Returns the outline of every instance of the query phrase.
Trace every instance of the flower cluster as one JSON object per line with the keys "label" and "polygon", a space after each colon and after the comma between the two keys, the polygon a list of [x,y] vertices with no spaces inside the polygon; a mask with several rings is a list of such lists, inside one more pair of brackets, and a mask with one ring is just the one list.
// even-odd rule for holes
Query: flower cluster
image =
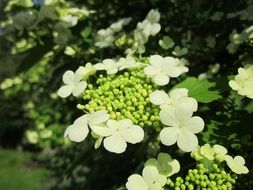
{"label": "flower cluster", "polygon": [[[129,56],[125,58],[116,59],[106,59],[92,66],[89,62],[85,67],[81,66],[75,72],[71,71],[66,71],[63,76],[63,82],[66,84],[60,88],[57,93],[61,97],[65,98],[71,94],[78,96],[82,94],[85,101],[85,105],[79,104],[77,107],[85,112],[92,113],[96,111],[105,110],[109,111],[109,118],[117,120],[129,119],[133,123],[142,127],[148,126],[152,126],[159,131],[161,125],[160,121],[168,127],[163,128],[160,134],[162,144],[169,146],[177,142],[180,149],[186,152],[192,151],[199,144],[195,134],[203,130],[204,124],[202,119],[196,116],[192,117],[193,112],[197,111],[197,104],[196,100],[188,96],[188,89],[176,89],[170,92],[170,97],[164,92],[156,89],[162,85],[166,85],[169,81],[169,77],[176,77],[189,69],[181,64],[179,60],[171,57],[162,57],[158,55],[153,55],[148,59],[141,61],[145,63],[138,62],[132,57]],[[95,84],[87,84],[88,79],[98,71],[105,71],[107,76],[100,74]],[[98,139],[95,144],[95,148],[99,146],[105,134],[96,130],[94,137]],[[70,140],[79,142],[84,140],[88,134],[87,129],[82,134],[78,140],[74,139],[69,135]],[[107,150],[118,153],[125,150],[122,143],[122,149],[118,150],[113,150],[105,146]],[[159,114],[159,108],[155,105],[160,105],[161,110]],[[180,113],[181,117],[176,116]],[[127,72],[122,70],[128,69]],[[69,127],[74,130],[75,128]]]}
{"label": "flower cluster", "polygon": [[249,98],[253,99],[253,65],[247,65],[243,68],[240,67],[238,70],[238,74],[236,75],[234,80],[229,81],[229,86],[234,90],[238,91],[238,95],[239,94],[243,96],[247,96]]}

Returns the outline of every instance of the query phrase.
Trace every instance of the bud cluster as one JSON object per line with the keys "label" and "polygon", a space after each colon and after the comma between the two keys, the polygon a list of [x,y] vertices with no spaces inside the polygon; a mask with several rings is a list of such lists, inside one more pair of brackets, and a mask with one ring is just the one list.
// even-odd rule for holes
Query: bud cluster
{"label": "bud cluster", "polygon": [[213,168],[210,170],[206,169],[202,163],[201,163],[197,165],[196,169],[189,169],[187,174],[184,179],[181,177],[177,177],[174,182],[169,178],[168,178],[167,182],[168,186],[176,190],[185,190],[183,189],[196,190],[200,189],[203,190],[229,190],[233,189],[233,187],[236,181],[237,177],[237,175],[228,173],[223,168],[216,164],[213,164],[209,167]]}
{"label": "bud cluster", "polygon": [[121,120],[126,118],[132,120],[133,123],[142,126],[152,126],[156,127],[159,126],[159,109],[151,103],[149,99],[149,95],[156,89],[156,85],[151,80],[147,78],[142,70],[136,70],[127,71],[122,74],[118,75],[111,75],[105,76],[100,74],[96,82],[96,86],[89,84],[88,87],[83,96],[84,100],[88,100],[88,103],[82,107],[90,112],[92,112],[105,109],[109,112],[111,119]]}

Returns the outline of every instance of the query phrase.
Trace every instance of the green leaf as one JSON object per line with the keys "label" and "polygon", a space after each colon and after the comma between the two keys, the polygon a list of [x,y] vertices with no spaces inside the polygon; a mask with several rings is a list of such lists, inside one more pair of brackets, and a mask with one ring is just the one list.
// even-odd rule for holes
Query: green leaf
{"label": "green leaf", "polygon": [[175,86],[174,86],[173,90],[175,88],[187,88],[189,91],[188,95],[194,98],[199,102],[204,103],[209,103],[216,100],[221,98],[221,96],[219,93],[219,92],[215,86],[217,85],[213,82],[209,82],[208,80],[200,80],[196,78],[192,77],[190,77],[188,78]]}

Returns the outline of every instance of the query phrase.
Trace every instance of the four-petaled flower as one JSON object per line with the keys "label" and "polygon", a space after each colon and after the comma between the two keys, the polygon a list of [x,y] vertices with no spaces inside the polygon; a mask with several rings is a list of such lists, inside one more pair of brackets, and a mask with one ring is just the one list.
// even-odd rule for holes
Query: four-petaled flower
{"label": "four-petaled flower", "polygon": [[249,171],[247,167],[245,165],[245,161],[243,157],[241,156],[235,156],[233,159],[231,156],[227,155],[225,155],[225,160],[227,164],[232,171],[237,174],[247,174]]}
{"label": "four-petaled flower", "polygon": [[155,166],[145,166],[142,172],[142,176],[138,174],[134,174],[129,177],[127,182],[126,184],[126,188],[129,190],[162,190],[164,185],[165,185],[167,180],[166,176],[160,174]]}
{"label": "four-petaled flower", "polygon": [[150,65],[148,65],[144,68],[144,72],[148,77],[152,77],[156,85],[163,86],[168,84],[169,83],[170,77],[178,77],[182,72],[180,68],[178,68],[177,63],[174,58],[170,57],[164,57],[164,58],[159,55],[151,55],[149,61],[150,61]]}
{"label": "four-petaled flower", "polygon": [[172,159],[170,155],[166,153],[159,153],[157,159],[151,158],[150,159],[146,161],[145,166],[155,166],[158,170],[159,174],[165,175],[165,176],[169,177],[178,172],[179,172],[180,168],[180,164],[179,163],[176,159]]}
{"label": "four-petaled flower", "polygon": [[94,65],[94,68],[97,70],[106,70],[107,74],[109,75],[117,73],[119,69],[118,67],[119,67],[117,63],[112,59],[104,59],[102,63],[98,63]]}
{"label": "four-petaled flower", "polygon": [[197,109],[198,105],[196,100],[194,98],[188,97],[188,90],[185,88],[177,88],[173,90],[168,94],[161,90],[157,90],[150,94],[150,101],[155,105],[159,105],[161,109],[168,108],[174,108],[182,104],[186,104],[190,107],[191,106],[193,111],[197,111]]}
{"label": "four-petaled flower", "polygon": [[87,136],[89,132],[88,124],[91,128],[94,125],[100,125],[105,122],[109,119],[109,115],[106,110],[101,110],[90,114],[86,114],[82,116],[75,120],[73,124],[68,127],[65,132],[64,135],[65,139],[67,136],[71,141],[78,142],[82,142]]}
{"label": "four-petaled flower", "polygon": [[125,151],[127,146],[127,142],[133,144],[135,144],[143,140],[144,136],[144,132],[142,128],[138,125],[134,125],[131,120],[127,119],[119,120],[121,121],[111,120],[111,119],[107,121],[106,126],[93,125],[91,128],[93,132],[100,136],[105,137],[103,144],[106,149],[111,152],[117,153],[121,153]]}
{"label": "four-petaled flower", "polygon": [[195,134],[200,132],[203,130],[204,126],[204,122],[201,117],[195,116],[191,117],[193,113],[192,106],[181,105],[175,108],[170,108],[162,109],[159,115],[161,121],[164,125],[169,126],[162,129],[160,133],[160,139],[162,144],[169,146],[174,144],[177,142],[178,147],[183,151],[188,152],[192,151],[196,148],[198,144],[198,140]]}
{"label": "four-petaled flower", "polygon": [[75,72],[75,74],[73,71],[69,70],[64,73],[63,77],[63,81],[65,85],[60,88],[57,93],[59,97],[65,98],[69,96],[72,93],[73,96],[78,96],[85,90],[87,86],[87,82],[86,81],[82,81],[82,79],[84,75],[82,67],[79,67]]}

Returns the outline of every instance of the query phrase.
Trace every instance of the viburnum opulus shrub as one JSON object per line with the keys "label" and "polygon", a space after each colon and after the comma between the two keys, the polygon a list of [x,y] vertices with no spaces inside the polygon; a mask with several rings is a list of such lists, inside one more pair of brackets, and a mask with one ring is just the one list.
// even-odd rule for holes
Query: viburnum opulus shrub
{"label": "viburnum opulus shrub", "polygon": [[[63,76],[63,81],[65,85],[60,88],[57,93],[61,97],[65,98],[70,95],[83,97],[82,103],[78,104],[77,108],[83,110],[84,114],[75,120],[66,130],[64,136],[75,142],[80,142],[85,140],[89,132],[95,140],[94,143],[95,148],[99,148],[102,144],[109,152],[120,154],[126,151],[128,144],[133,144],[140,143],[153,136],[158,136],[157,141],[166,146],[173,146],[175,143],[182,152],[192,152],[191,154],[196,161],[196,168],[190,169],[185,177],[178,176],[174,181],[169,178],[173,175],[177,175],[180,170],[180,163],[170,155],[166,153],[159,153],[158,158],[150,158],[144,165],[142,175],[134,174],[127,179],[126,188],[130,190],[139,189],[165,189],[169,188],[182,189],[200,189],[204,188],[223,189],[232,189],[235,183],[238,175],[248,173],[249,171],[242,156],[237,156],[233,157],[229,155],[226,148],[220,145],[216,144],[212,147],[208,144],[199,147],[197,135],[204,129],[204,120],[200,117],[195,115],[198,109],[198,103],[196,99],[188,95],[188,89],[170,86],[170,81],[188,71],[184,61],[170,56],[163,57],[157,54],[146,57],[140,60],[134,56],[133,52],[140,52],[145,51],[144,45],[149,36],[158,33],[161,28],[159,22],[160,15],[158,11],[151,10],[144,21],[139,23],[135,30],[134,35],[136,42],[132,49],[129,49],[127,56],[114,59],[105,59],[101,63],[93,64],[88,63],[85,67],[81,66],[74,72],[70,70],[65,72]],[[110,30],[121,29],[124,22],[120,21],[105,30]],[[240,84],[229,83],[238,89]],[[251,76],[244,76],[250,81]],[[150,133],[144,132],[152,129]],[[101,37],[101,41],[100,46],[103,41]]]}
{"label": "viburnum opulus shrub", "polygon": [[[89,1],[85,2],[55,1],[46,0],[41,3],[34,5],[30,0],[23,4],[27,10],[17,13],[4,23],[6,34],[20,33],[11,39],[15,45],[12,49],[13,53],[25,52],[32,48],[38,47],[48,48],[52,55],[50,62],[55,68],[52,74],[53,78],[48,86],[59,85],[54,83],[59,73],[64,73],[62,78],[64,85],[56,92],[59,97],[76,102],[76,110],[62,111],[62,118],[72,112],[77,116],[65,130],[66,144],[70,141],[81,143],[61,148],[52,160],[59,170],[57,175],[61,175],[67,168],[68,179],[54,186],[59,189],[125,189],[133,190],[188,189],[252,189],[252,171],[249,171],[252,160],[252,142],[252,129],[248,127],[252,120],[253,75],[252,68],[252,0],[235,2],[230,5],[222,1],[206,2],[170,1],[166,2],[157,0],[132,2],[115,2]],[[11,8],[11,4],[7,4],[6,11]]]}

